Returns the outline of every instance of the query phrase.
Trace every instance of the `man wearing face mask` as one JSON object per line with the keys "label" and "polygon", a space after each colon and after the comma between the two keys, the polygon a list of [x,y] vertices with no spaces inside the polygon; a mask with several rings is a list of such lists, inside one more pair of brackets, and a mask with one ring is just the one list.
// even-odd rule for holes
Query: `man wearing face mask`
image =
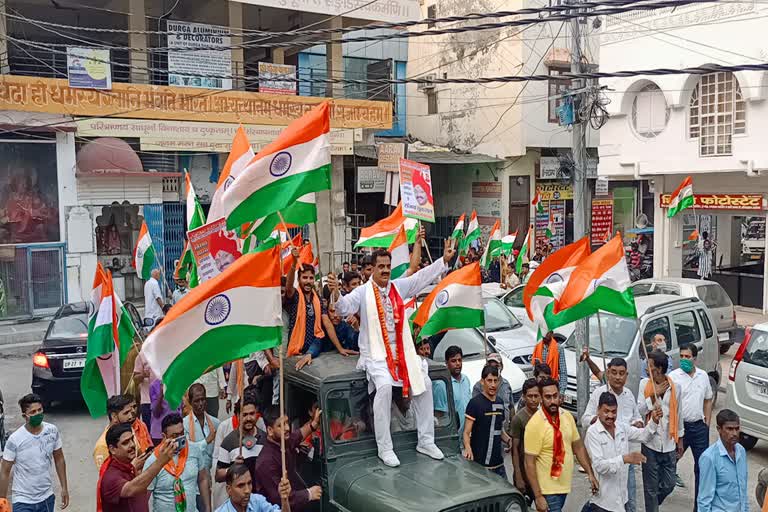
{"label": "man wearing face mask", "polygon": [[[665,335],[661,333],[656,333],[651,340],[650,347],[647,351],[649,353],[655,351],[659,351],[666,354],[668,349],[668,347]],[[648,378],[648,374],[647,361],[643,361],[641,372],[641,378]],[[673,359],[667,354],[668,365],[667,366],[667,373],[673,370]],[[641,358],[645,359],[645,352],[641,346],[640,349]]]}
{"label": "man wearing face mask", "polygon": [[43,421],[44,414],[42,400],[38,395],[28,394],[18,401],[25,424],[13,433],[7,441],[0,466],[0,506],[7,506],[7,494],[12,469],[13,473],[12,501],[14,512],[46,512],[54,510],[55,498],[51,473],[51,462],[55,467],[61,487],[61,508],[65,509],[69,504],[69,499],[66,466],[62,448],[62,439],[56,426]]}
{"label": "man wearing face mask", "polygon": [[682,343],[679,348],[680,358],[680,368],[673,371],[669,375],[672,380],[680,386],[680,396],[685,433],[683,440],[683,454],[690,446],[694,460],[695,490],[694,501],[694,512],[697,510],[696,502],[699,492],[699,460],[702,454],[709,446],[709,426],[711,418],[713,393],[708,374],[703,370],[695,366],[698,349],[694,344]]}
{"label": "man wearing face mask", "polygon": [[[178,414],[174,412],[165,417],[162,422],[163,441],[171,440],[175,442],[174,456],[163,467],[147,488],[152,494],[152,510],[174,512],[211,512],[210,490],[211,486],[209,473],[205,468],[205,457],[201,448],[197,443],[189,443],[184,434],[183,418]],[[145,463],[144,471],[148,471],[161,455],[162,443]],[[198,509],[196,499],[198,495],[202,497],[203,509]]]}

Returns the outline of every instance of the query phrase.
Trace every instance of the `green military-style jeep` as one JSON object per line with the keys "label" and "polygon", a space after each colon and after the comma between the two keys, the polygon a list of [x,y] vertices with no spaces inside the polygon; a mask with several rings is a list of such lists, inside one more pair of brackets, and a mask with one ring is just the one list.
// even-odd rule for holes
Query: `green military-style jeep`
{"label": "green military-style jeep", "polygon": [[338,354],[324,354],[302,370],[296,372],[294,358],[285,362],[285,384],[289,417],[305,422],[314,403],[322,408],[322,434],[306,444],[296,467],[308,486],[321,485],[324,497],[314,510],[361,512],[519,512],[527,510],[523,496],[505,480],[474,462],[467,461],[459,451],[458,425],[447,368],[442,364],[430,362],[429,371],[432,381],[443,380],[448,394],[449,413],[436,416],[435,441],[445,454],[445,460],[437,461],[416,452],[416,427],[402,422],[407,416],[392,414],[400,419],[392,434],[395,451],[402,463],[398,468],[391,468],[384,465],[377,456],[367,379],[364,372],[356,370],[357,357],[343,357]]}

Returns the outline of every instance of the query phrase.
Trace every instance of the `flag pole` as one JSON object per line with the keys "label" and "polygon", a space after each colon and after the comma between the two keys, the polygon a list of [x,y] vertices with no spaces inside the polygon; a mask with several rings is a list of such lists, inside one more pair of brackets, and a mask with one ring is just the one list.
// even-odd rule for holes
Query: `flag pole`
{"label": "flag pole", "polygon": [[243,425],[242,421],[244,394],[244,382],[246,378],[244,364],[244,359],[239,359],[236,364],[238,392],[238,401],[240,401],[240,409],[238,414],[239,418],[238,424],[239,428],[239,456],[242,457],[243,441]]}
{"label": "flag pole", "polygon": [[[650,379],[652,386],[655,403],[656,405],[661,406],[656,390],[652,375],[653,371],[653,362],[649,359],[648,354],[647,348],[645,343],[640,332],[641,325],[640,320],[638,317],[635,318],[638,331],[639,340],[644,353],[647,365],[647,371],[649,380]],[[639,392],[642,390],[638,390],[638,394]]]}
{"label": "flag pole", "polygon": [[[605,351],[604,339],[603,334],[600,313],[599,309],[597,312],[597,317],[598,331],[601,347],[601,353],[603,365],[603,370],[605,376],[607,369]],[[587,345],[588,347],[588,340]]]}
{"label": "flag pole", "polygon": [[[425,248],[430,261],[430,263],[434,263],[434,261],[431,256],[429,248],[425,238],[422,238],[421,241],[423,247]],[[420,232],[422,227],[421,222],[422,221],[418,221],[418,226],[417,228]]]}
{"label": "flag pole", "polygon": [[[279,347],[279,364],[280,368],[279,381],[279,402],[281,422],[285,415],[285,404],[284,381],[284,359],[282,343]],[[281,440],[280,444],[281,448],[281,458],[282,478],[287,480],[286,460],[285,437],[281,435]],[[281,501],[281,510],[288,512],[290,512],[290,504],[288,499],[282,498]]]}

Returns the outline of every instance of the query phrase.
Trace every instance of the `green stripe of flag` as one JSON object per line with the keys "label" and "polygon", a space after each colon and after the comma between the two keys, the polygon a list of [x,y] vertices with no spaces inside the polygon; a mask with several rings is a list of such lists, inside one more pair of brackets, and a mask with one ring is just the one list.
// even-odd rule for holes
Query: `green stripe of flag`
{"label": "green stripe of flag", "polygon": [[[301,201],[297,201],[280,212],[287,224],[292,224],[298,226],[303,226],[307,224],[316,223],[318,218],[316,204]],[[253,233],[258,240],[266,240],[277,226],[282,224],[280,216],[276,212],[266,216]]]}
{"label": "green stripe of flag", "polygon": [[153,244],[151,244],[144,253],[142,263],[142,269],[140,270],[141,274],[140,277],[145,280],[149,279],[151,276],[151,272],[155,266],[155,249]]}
{"label": "green stripe of flag", "polygon": [[410,262],[406,262],[399,265],[391,269],[391,274],[390,279],[397,279],[403,276],[406,272],[410,266]]}
{"label": "green stripe of flag", "polygon": [[[628,288],[622,292],[603,286],[598,286],[590,296],[572,307],[554,314],[554,302],[547,305],[544,311],[544,319],[548,328],[552,330],[592,315],[600,311],[614,314],[618,316],[629,317],[636,317],[637,313],[632,289]],[[540,287],[534,295],[553,297],[551,291],[546,287]]]}
{"label": "green stripe of flag", "polygon": [[482,327],[485,321],[483,309],[477,309],[462,307],[442,307],[434,311],[422,328],[419,334],[420,337],[428,337],[448,329],[456,329]]}
{"label": "green stripe of flag", "polygon": [[685,197],[680,201],[678,203],[675,207],[670,208],[667,214],[668,217],[671,218],[681,211],[685,209],[690,208],[694,206],[694,202],[695,200],[693,194]]}

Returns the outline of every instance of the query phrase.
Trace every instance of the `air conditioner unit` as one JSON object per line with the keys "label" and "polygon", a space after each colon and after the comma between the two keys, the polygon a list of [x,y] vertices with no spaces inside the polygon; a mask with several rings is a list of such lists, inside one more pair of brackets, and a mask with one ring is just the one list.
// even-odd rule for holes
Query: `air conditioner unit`
{"label": "air conditioner unit", "polygon": [[428,82],[417,83],[417,91],[426,91],[435,89],[435,84],[431,82],[436,78],[436,74],[427,74],[420,78]]}

